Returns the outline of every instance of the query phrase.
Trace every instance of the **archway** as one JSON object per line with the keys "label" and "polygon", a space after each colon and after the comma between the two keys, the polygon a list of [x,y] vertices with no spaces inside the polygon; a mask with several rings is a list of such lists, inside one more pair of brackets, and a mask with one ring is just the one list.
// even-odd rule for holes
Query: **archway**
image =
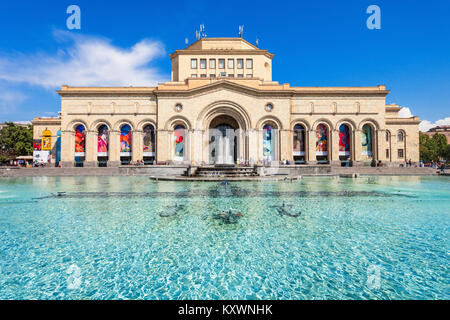
{"label": "archway", "polygon": [[293,159],[295,164],[302,164],[306,163],[306,147],[305,149],[306,141],[306,132],[305,127],[301,124],[297,124],[294,126],[293,135]]}
{"label": "archway", "polygon": [[155,132],[154,126],[150,124],[147,124],[143,129],[143,160],[145,165],[150,165],[154,163],[156,155]]}
{"label": "archway", "polygon": [[75,150],[74,156],[75,166],[78,167],[83,167],[86,156],[85,152],[86,140],[86,130],[84,125],[82,124],[78,124],[75,128],[75,146],[74,144]]}
{"label": "archway", "polygon": [[173,137],[174,151],[173,159],[177,162],[183,162],[185,159],[185,154],[186,150],[185,146],[186,142],[185,140],[186,134],[186,128],[183,124],[179,124],[174,127]]}
{"label": "archway", "polygon": [[238,134],[239,124],[233,117],[226,115],[219,115],[210,122],[209,129],[209,164],[230,165],[236,163],[238,155]]}
{"label": "archway", "polygon": [[98,127],[98,137],[97,154],[98,166],[101,167],[106,167],[109,157],[109,129],[107,125],[103,124]]}
{"label": "archway", "polygon": [[325,164],[329,163],[329,135],[330,131],[328,126],[324,123],[321,123],[317,125],[316,132],[316,159],[319,164]]}
{"label": "archway", "polygon": [[373,148],[374,142],[373,144],[374,138],[374,134],[373,136],[374,131],[372,126],[368,124],[364,124],[362,128],[361,138],[362,152],[362,156],[367,158],[368,159],[372,159],[373,157]]}
{"label": "archway", "polygon": [[130,164],[132,155],[132,129],[130,125],[126,124],[125,124],[121,126],[120,133],[120,160],[122,165],[126,165]]}
{"label": "archway", "polygon": [[352,157],[352,132],[351,127],[347,124],[344,123],[339,126],[339,160],[341,161],[341,165],[344,166],[349,166],[351,165]]}

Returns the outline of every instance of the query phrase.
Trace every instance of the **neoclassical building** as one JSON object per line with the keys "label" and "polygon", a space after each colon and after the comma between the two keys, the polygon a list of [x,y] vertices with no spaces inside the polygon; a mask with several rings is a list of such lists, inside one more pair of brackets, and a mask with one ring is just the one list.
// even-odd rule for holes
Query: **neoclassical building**
{"label": "neoclassical building", "polygon": [[172,63],[171,81],[152,87],[72,87],[65,85],[57,92],[61,97],[61,110],[59,118],[35,118],[33,122],[36,153],[45,141],[53,162],[60,162],[62,166],[119,166],[142,160],[147,164],[190,164],[195,165],[218,164],[276,164],[286,160],[291,164],[363,165],[378,160],[387,165],[394,165],[410,159],[415,162],[419,160],[419,117],[398,118],[399,106],[386,104],[386,97],[389,92],[384,85],[369,87],[295,87],[272,80],[272,54],[255,46],[241,38],[203,38],[182,50],[177,50],[169,56]]}

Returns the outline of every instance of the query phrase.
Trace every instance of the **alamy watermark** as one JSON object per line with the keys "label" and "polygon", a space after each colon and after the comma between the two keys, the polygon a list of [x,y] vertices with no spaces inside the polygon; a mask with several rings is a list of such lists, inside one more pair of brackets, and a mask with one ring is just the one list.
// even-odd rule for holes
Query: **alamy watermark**
{"label": "alamy watermark", "polygon": [[66,13],[71,15],[67,18],[66,23],[66,25],[69,30],[75,30],[73,29],[80,30],[81,28],[81,10],[79,6],[77,5],[71,5],[67,7]]}
{"label": "alamy watermark", "polygon": [[67,285],[68,290],[74,290],[79,289],[82,283],[81,269],[75,264],[72,264],[66,271],[67,275],[68,273],[69,275],[66,281]]}
{"label": "alamy watermark", "polygon": [[381,267],[378,265],[370,265],[367,270],[367,279],[366,284],[368,288],[372,290],[376,289],[380,289],[381,285]]}
{"label": "alamy watermark", "polygon": [[371,5],[367,8],[366,12],[367,14],[371,14],[368,18],[366,22],[367,28],[370,30],[377,29],[377,30],[381,29],[381,10],[379,6],[375,5]]}

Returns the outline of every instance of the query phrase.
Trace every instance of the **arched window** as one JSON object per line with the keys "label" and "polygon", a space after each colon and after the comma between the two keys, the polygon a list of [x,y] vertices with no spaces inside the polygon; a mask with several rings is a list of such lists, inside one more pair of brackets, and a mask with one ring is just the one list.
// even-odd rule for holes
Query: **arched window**
{"label": "arched window", "polygon": [[389,130],[387,130],[386,133],[386,142],[389,142],[390,140],[390,135],[391,135]]}
{"label": "arched window", "polygon": [[106,157],[108,156],[109,146],[109,131],[107,126],[105,125],[101,125],[98,130],[98,156],[101,157]]}
{"label": "arched window", "polygon": [[341,124],[339,128],[339,156],[345,157],[349,157],[351,153],[350,129],[350,127],[346,124]]}
{"label": "arched window", "polygon": [[404,140],[404,133],[402,131],[398,131],[397,136],[398,143],[399,142],[403,142]]}
{"label": "arched window", "polygon": [[272,125],[266,124],[268,125],[264,125],[263,130],[263,159],[267,161],[271,161],[274,160],[274,129]]}
{"label": "arched window", "polygon": [[173,138],[174,148],[174,160],[177,161],[184,161],[185,149],[185,132],[186,130],[184,125],[176,125],[174,128]]}
{"label": "arched window", "polygon": [[132,148],[132,131],[130,125],[126,124],[121,127],[120,143],[121,147],[120,151],[122,156],[130,157],[131,156]]}
{"label": "arched window", "polygon": [[143,129],[143,156],[146,157],[154,157],[155,155],[156,148],[155,147],[155,130],[153,125],[146,125]]}
{"label": "arched window", "polygon": [[362,155],[371,157],[373,152],[373,130],[371,126],[367,124],[365,124],[362,128],[362,135],[361,139],[362,147]]}

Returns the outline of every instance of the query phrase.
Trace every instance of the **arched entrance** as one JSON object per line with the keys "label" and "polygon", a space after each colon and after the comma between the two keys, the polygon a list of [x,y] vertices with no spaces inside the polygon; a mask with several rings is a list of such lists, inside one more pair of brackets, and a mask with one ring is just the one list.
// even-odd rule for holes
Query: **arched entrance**
{"label": "arched entrance", "polygon": [[209,131],[209,164],[236,164],[238,157],[238,134],[239,124],[233,117],[226,115],[221,115],[216,117],[210,122]]}
{"label": "arched entrance", "polygon": [[339,126],[339,160],[341,161],[341,165],[344,166],[350,166],[352,163],[352,132],[351,128],[348,124],[344,123]]}

